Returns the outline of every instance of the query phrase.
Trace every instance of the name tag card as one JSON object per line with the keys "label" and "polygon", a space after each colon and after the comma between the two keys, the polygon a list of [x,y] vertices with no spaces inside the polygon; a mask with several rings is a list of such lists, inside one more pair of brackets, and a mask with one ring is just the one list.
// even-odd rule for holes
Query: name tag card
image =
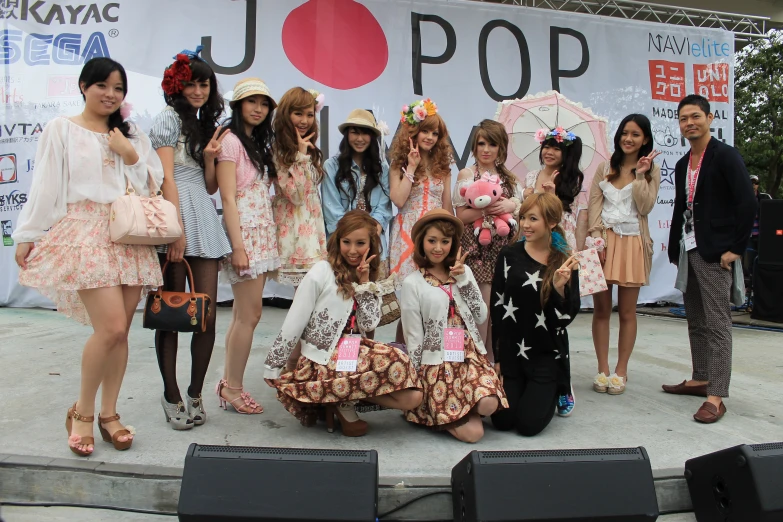
{"label": "name tag card", "polygon": [[461,328],[446,328],[444,331],[444,361],[453,362],[464,362],[465,330]]}
{"label": "name tag card", "polygon": [[687,251],[689,251],[697,247],[696,242],[695,233],[692,229],[690,232],[686,232],[684,238],[684,244]]}
{"label": "name tag card", "polygon": [[336,371],[349,372],[355,372],[357,368],[357,364],[361,341],[361,337],[357,335],[349,335],[341,338],[338,343],[338,355],[336,367]]}

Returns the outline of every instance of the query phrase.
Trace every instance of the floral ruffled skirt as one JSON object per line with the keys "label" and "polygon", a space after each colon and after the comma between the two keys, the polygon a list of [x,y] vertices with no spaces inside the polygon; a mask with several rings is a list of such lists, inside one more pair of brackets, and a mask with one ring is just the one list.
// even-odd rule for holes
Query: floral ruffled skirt
{"label": "floral ruffled skirt", "polygon": [[35,288],[55,303],[59,312],[86,325],[92,324],[77,291],[81,290],[125,285],[143,287],[142,297],[162,284],[161,269],[154,246],[118,244],[111,241],[109,230],[110,204],[101,204],[86,200],[68,205],[66,216],[51,228],[31,252],[27,260],[27,268],[19,272],[19,281],[21,285]]}
{"label": "floral ruffled skirt", "polygon": [[277,389],[277,398],[285,408],[305,425],[311,425],[315,422],[321,405],[360,400],[385,395],[401,390],[421,387],[416,371],[407,355],[399,349],[362,337],[356,372],[337,372],[336,367],[338,350],[334,350],[332,356],[326,365],[320,365],[301,355],[294,370],[284,373],[275,381],[266,380],[268,384]]}

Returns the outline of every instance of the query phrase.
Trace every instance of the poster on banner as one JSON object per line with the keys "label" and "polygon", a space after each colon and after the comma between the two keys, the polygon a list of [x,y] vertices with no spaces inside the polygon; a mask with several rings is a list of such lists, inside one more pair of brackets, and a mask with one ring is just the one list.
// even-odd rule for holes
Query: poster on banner
{"label": "poster on banner", "polygon": [[[673,284],[676,271],[665,255],[674,197],[674,164],[689,148],[679,131],[676,102],[687,93],[697,92],[710,98],[716,118],[712,130],[717,139],[733,144],[733,35],[726,31],[615,19],[532,8],[457,0],[192,0],[188,2],[128,0],[86,2],[59,0],[0,0],[0,100],[4,106],[0,131],[0,219],[4,241],[0,251],[0,306],[50,306],[35,290],[19,287],[10,231],[28,197],[38,138],[47,122],[59,115],[75,115],[82,109],[77,77],[86,59],[106,55],[124,64],[129,74],[128,100],[134,107],[133,119],[145,132],[164,105],[160,83],[163,71],[178,51],[204,45],[202,56],[214,66],[222,92],[229,92],[240,78],[254,76],[264,79],[277,99],[291,86],[313,87],[326,95],[326,105],[320,114],[320,145],[326,157],[337,153],[341,137],[336,127],[353,108],[369,108],[395,132],[401,106],[419,98],[433,98],[448,126],[457,170],[473,163],[469,146],[475,124],[494,115],[499,101],[555,90],[609,121],[609,147],[618,122],[629,113],[643,113],[652,120],[663,178],[657,204],[649,219],[655,249],[650,286],[642,288],[639,302],[682,301]],[[264,294],[291,297],[292,289],[268,284]],[[221,287],[219,299],[231,299],[230,287]]]}

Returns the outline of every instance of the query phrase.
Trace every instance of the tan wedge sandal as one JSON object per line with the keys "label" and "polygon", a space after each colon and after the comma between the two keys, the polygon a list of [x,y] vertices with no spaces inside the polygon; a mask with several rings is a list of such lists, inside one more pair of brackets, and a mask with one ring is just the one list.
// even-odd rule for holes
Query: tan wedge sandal
{"label": "tan wedge sandal", "polygon": [[92,424],[94,421],[94,416],[87,417],[80,414],[76,411],[76,402],[72,407],[68,409],[65,424],[65,426],[69,436],[68,442],[70,450],[74,453],[80,456],[90,456],[94,451],[80,450],[77,446],[93,446],[94,450],[94,437],[90,436],[71,435],[73,420]]}
{"label": "tan wedge sandal", "polygon": [[[115,449],[121,451],[129,449],[132,445],[133,440],[131,431],[126,428],[120,429],[111,434],[103,426],[103,424],[115,421],[119,421],[120,417],[119,413],[112,416],[103,418],[99,414],[98,419],[98,426],[103,440],[113,445]],[[132,437],[124,441],[118,440],[123,436]]]}

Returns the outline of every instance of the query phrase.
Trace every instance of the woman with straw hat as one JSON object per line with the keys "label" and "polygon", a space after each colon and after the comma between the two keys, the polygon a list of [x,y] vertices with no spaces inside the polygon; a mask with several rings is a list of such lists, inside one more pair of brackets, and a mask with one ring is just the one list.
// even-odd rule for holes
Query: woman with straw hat
{"label": "woman with straw hat", "polygon": [[230,104],[232,116],[224,125],[228,130],[222,137],[222,150],[218,158],[217,177],[223,208],[223,223],[232,246],[232,255],[221,262],[221,280],[231,284],[234,296],[233,315],[226,336],[226,356],[224,376],[215,389],[221,405],[225,410],[229,404],[240,414],[258,414],[264,410],[243,388],[243,377],[251,347],[254,331],[261,317],[263,290],[267,273],[280,267],[276,230],[269,192],[271,180],[277,178],[271,152],[273,133],[271,123],[276,103],[264,82],[257,78],[246,78],[236,84]]}
{"label": "woman with straw hat", "polygon": [[388,271],[388,245],[386,233],[393,214],[389,192],[389,166],[383,159],[381,147],[381,132],[372,113],[363,109],[353,109],[338,129],[343,135],[338,154],[328,159],[324,165],[326,179],[322,187],[323,207],[327,238],[335,231],[338,222],[346,212],[355,209],[365,210],[377,223],[377,230],[381,240],[382,249],[379,279],[385,278]]}

